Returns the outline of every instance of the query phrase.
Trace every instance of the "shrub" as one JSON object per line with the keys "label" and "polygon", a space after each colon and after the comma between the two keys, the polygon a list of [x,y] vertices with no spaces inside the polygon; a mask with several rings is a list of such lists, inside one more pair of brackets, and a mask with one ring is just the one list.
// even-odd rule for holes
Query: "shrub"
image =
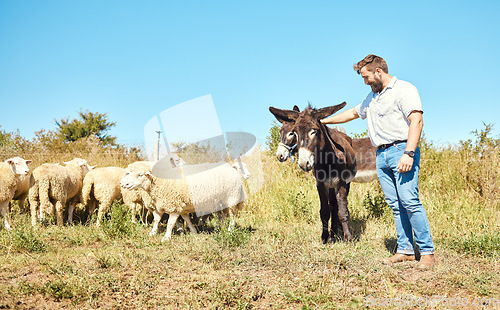
{"label": "shrub", "polygon": [[133,236],[136,232],[136,227],[129,219],[129,210],[126,206],[121,203],[115,201],[111,207],[109,212],[104,218],[101,226],[103,231],[105,235],[112,239],[115,238],[121,238],[124,236]]}
{"label": "shrub", "polygon": [[19,250],[23,250],[25,251],[39,253],[47,251],[47,247],[44,243],[40,238],[38,232],[36,232],[34,228],[30,226],[27,227],[23,225],[18,225],[12,233],[12,241],[14,246]]}
{"label": "shrub", "polygon": [[472,132],[476,138],[474,141],[470,139],[465,141],[460,141],[459,153],[461,157],[462,161],[460,172],[466,183],[469,189],[471,189],[483,199],[491,201],[495,201],[500,200],[500,194],[498,190],[500,186],[500,139],[495,139],[491,136],[493,124],[484,124],[485,128],[480,131],[476,130]]}
{"label": "shrub", "polygon": [[59,279],[55,280],[51,280],[44,284],[43,291],[44,294],[53,298],[59,301],[63,299],[70,299],[74,296],[69,285],[65,281]]}
{"label": "shrub", "polygon": [[373,194],[369,191],[367,191],[364,198],[362,202],[363,206],[367,209],[369,218],[379,218],[383,216],[386,211],[390,209],[385,200],[385,197],[380,187],[378,187],[377,191]]}

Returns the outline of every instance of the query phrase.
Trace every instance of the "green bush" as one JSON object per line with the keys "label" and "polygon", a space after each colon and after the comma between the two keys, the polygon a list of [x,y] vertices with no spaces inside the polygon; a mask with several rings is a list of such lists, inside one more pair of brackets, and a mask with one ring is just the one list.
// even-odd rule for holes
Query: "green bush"
{"label": "green bush", "polygon": [[71,290],[69,285],[65,281],[58,279],[56,280],[51,280],[46,283],[45,284],[43,288],[43,293],[47,296],[49,296],[59,301],[59,300],[66,299],[70,299],[74,296]]}
{"label": "green bush", "polygon": [[379,218],[384,215],[386,211],[390,210],[390,208],[386,202],[385,197],[380,187],[379,187],[374,195],[371,191],[367,191],[363,199],[362,204],[366,208],[368,212],[368,216],[371,218]]}
{"label": "green bush", "polygon": [[30,252],[38,253],[47,252],[47,246],[41,239],[38,232],[32,227],[28,225],[18,225],[12,233],[12,242],[15,248],[22,251],[22,250]]}
{"label": "green bush", "polygon": [[129,208],[121,203],[115,201],[111,207],[109,212],[104,218],[101,226],[103,231],[105,235],[111,239],[117,238],[121,238],[125,236],[134,236],[137,232],[135,224],[130,221]]}

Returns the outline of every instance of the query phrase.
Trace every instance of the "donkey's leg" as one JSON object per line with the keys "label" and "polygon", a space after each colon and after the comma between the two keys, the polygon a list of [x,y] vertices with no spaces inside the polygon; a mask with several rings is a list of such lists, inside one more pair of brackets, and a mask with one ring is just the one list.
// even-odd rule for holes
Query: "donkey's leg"
{"label": "donkey's leg", "polygon": [[323,243],[327,244],[329,236],[329,231],[328,226],[331,213],[330,208],[328,201],[328,191],[323,182],[321,182],[317,181],[317,188],[320,200],[321,207],[320,210],[320,214],[322,225],[322,234],[321,236]]}
{"label": "donkey's leg", "polygon": [[343,184],[339,189],[337,194],[338,212],[338,217],[341,224],[345,241],[352,241],[352,236],[349,229],[350,221],[350,216],[348,208],[348,201],[347,199],[350,187],[350,184]]}
{"label": "donkey's leg", "polygon": [[339,218],[338,212],[339,210],[336,196],[337,194],[336,190],[334,188],[330,188],[329,191],[329,201],[331,213],[331,224],[330,235],[332,239],[334,242],[341,238],[342,234],[340,233],[341,229],[341,224]]}

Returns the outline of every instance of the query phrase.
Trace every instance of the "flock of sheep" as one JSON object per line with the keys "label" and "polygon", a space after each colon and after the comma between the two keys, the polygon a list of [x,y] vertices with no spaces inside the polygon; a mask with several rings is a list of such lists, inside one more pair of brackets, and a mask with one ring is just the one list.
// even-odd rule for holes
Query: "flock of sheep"
{"label": "flock of sheep", "polygon": [[234,226],[234,215],[243,205],[245,194],[244,180],[249,174],[245,166],[236,164],[232,166],[226,163],[208,164],[201,164],[190,167],[174,167],[168,170],[173,177],[159,177],[152,173],[155,162],[140,161],[130,164],[127,168],[113,167],[96,168],[89,165],[85,159],[77,158],[63,164],[45,163],[35,168],[30,175],[28,165],[32,162],[19,157],[14,157],[0,163],[0,213],[4,219],[4,228],[11,229],[9,210],[11,200],[18,200],[19,208],[24,211],[26,197],[29,201],[33,227],[47,215],[56,215],[58,225],[63,225],[64,221],[63,215],[67,213],[67,221],[70,225],[73,221],[73,211],[78,203],[84,204],[89,218],[97,211],[97,220],[96,225],[100,225],[104,215],[115,200],[120,200],[131,209],[132,221],[136,221],[136,215],[144,207],[154,215],[153,228],[149,235],[156,235],[163,214],[169,214],[166,233],[162,241],[170,240],[172,234],[172,230],[179,216],[181,216],[191,231],[196,234],[196,229],[190,221],[189,214],[195,212],[199,215],[205,215],[217,212],[231,216],[230,228]]}

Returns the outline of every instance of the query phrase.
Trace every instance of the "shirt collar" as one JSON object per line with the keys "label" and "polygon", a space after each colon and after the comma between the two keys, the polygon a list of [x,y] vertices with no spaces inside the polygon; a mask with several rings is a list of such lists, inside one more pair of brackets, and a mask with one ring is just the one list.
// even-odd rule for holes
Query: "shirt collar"
{"label": "shirt collar", "polygon": [[391,79],[390,83],[379,93],[373,93],[372,91],[373,97],[379,96],[386,92],[388,88],[389,89],[395,88],[394,87],[394,86],[397,80],[397,77],[395,76],[394,75]]}
{"label": "shirt collar", "polygon": [[395,76],[394,75],[391,79],[390,83],[388,84],[387,88],[394,88],[394,86],[397,80],[397,77]]}

